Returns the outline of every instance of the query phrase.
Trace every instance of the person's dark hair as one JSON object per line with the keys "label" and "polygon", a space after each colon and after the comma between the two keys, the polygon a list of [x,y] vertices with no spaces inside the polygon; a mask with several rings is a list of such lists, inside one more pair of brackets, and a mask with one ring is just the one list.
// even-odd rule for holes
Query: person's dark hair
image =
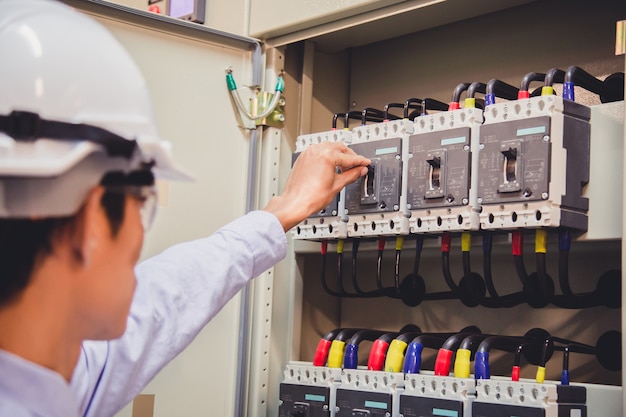
{"label": "person's dark hair", "polygon": [[[55,234],[70,226],[78,215],[67,217],[41,219],[37,220],[27,219],[0,219],[0,292],[0,306],[4,305],[9,302],[27,287],[34,268],[41,257],[50,254],[52,250],[52,240]],[[125,195],[118,192],[107,192],[106,185],[111,184],[117,184],[124,179],[128,180],[129,176],[122,174],[107,174],[103,179],[102,183],[105,187],[105,191],[100,202],[108,218],[112,236],[116,236],[124,219]]]}

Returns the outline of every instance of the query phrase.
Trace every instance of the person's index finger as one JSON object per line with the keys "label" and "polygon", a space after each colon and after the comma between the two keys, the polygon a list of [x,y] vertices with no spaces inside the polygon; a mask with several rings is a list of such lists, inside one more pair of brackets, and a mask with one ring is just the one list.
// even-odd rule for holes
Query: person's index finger
{"label": "person's index finger", "polygon": [[357,154],[348,154],[344,153],[337,156],[335,163],[335,165],[339,167],[343,170],[359,166],[366,166],[371,164],[371,161],[369,159]]}

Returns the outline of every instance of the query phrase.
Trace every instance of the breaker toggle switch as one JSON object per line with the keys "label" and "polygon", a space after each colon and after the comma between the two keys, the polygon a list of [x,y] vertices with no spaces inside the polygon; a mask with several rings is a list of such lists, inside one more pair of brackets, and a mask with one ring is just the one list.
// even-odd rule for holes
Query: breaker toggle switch
{"label": "breaker toggle switch", "polygon": [[503,193],[507,193],[516,192],[521,190],[521,184],[519,180],[519,176],[518,169],[521,165],[521,143],[518,142],[514,144],[508,143],[503,143],[501,149],[501,153],[504,158],[502,168],[502,181],[498,187],[498,192]]}
{"label": "breaker toggle switch", "polygon": [[428,188],[425,193],[425,198],[428,199],[442,198],[444,195],[444,190],[442,186],[443,181],[444,183],[443,172],[445,160],[444,154],[440,155],[432,153],[428,155],[426,161],[429,165],[429,169]]}
{"label": "breaker toggle switch", "polygon": [[309,404],[305,403],[296,402],[293,406],[292,410],[289,411],[289,417],[308,417],[309,413],[308,414]]}
{"label": "breaker toggle switch", "polygon": [[379,178],[380,174],[377,169],[377,164],[373,162],[372,164],[367,167],[368,171],[366,175],[363,177],[362,184],[362,189],[360,203],[364,205],[378,204]]}

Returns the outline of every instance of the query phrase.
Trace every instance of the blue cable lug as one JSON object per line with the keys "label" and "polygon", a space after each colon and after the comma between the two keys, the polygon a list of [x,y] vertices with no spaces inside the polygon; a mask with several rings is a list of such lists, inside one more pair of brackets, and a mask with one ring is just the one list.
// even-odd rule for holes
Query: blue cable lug
{"label": "blue cable lug", "polygon": [[568,370],[562,370],[561,380],[561,384],[564,385],[570,385],[569,380],[569,374]]}
{"label": "blue cable lug", "polygon": [[344,361],[344,369],[357,369],[358,363],[358,345],[351,344],[347,344],[345,348]]}
{"label": "blue cable lug", "polygon": [[475,355],[475,379],[490,379],[489,354],[488,352],[477,352]]}
{"label": "blue cable lug", "polygon": [[404,373],[416,374],[420,372],[421,362],[421,354],[423,349],[423,345],[418,342],[411,342],[407,348],[405,356],[404,369]]}
{"label": "blue cable lug", "polygon": [[564,82],[563,87],[563,95],[562,93],[563,98],[571,101],[575,101],[574,86],[574,82]]}

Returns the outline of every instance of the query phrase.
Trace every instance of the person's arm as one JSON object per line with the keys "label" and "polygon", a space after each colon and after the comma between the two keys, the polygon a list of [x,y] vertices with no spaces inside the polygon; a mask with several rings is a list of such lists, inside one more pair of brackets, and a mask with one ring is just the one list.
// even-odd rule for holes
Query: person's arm
{"label": "person's arm", "polygon": [[82,400],[81,409],[85,416],[111,416],[132,400],[157,373],[189,344],[198,333],[247,282],[273,265],[285,256],[287,243],[283,229],[275,216],[263,211],[255,211],[229,224],[210,237],[174,246],[161,254],[142,263],[136,267],[137,285],[125,334],[120,339],[108,342],[85,342],[71,385]]}
{"label": "person's arm", "polygon": [[311,214],[326,206],[343,187],[363,175],[370,161],[357,155],[343,144],[327,143],[309,147],[296,161],[281,195],[273,198],[264,209],[251,213],[221,229],[209,238],[174,246],[161,254],[139,265],[136,270],[138,283],[126,331],[122,338],[109,342],[85,342],[72,381],[72,386],[81,400],[81,410],[85,416],[111,416],[134,398],[161,369],[188,345],[203,327],[249,280],[265,271],[285,256],[286,250],[285,232]]}

